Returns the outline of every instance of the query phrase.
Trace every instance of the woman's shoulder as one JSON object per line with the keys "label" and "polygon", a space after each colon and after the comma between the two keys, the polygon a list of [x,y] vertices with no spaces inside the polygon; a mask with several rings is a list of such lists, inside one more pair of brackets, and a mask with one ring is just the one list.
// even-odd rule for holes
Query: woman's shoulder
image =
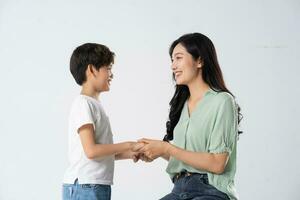
{"label": "woman's shoulder", "polygon": [[230,93],[221,91],[222,92],[214,91],[213,90],[214,95],[212,95],[212,99],[210,101],[211,105],[216,108],[219,109],[222,107],[235,107],[235,98]]}
{"label": "woman's shoulder", "polygon": [[219,103],[223,103],[229,101],[230,101],[234,102],[234,98],[231,94],[227,92],[222,91],[220,92],[215,92],[214,99],[215,102]]}

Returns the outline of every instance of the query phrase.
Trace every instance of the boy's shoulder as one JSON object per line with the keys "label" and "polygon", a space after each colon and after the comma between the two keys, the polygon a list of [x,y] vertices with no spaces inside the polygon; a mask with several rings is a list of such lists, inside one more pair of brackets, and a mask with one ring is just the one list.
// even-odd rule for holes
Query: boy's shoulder
{"label": "boy's shoulder", "polygon": [[102,117],[104,115],[106,116],[105,112],[100,103],[98,100],[94,99],[91,97],[83,95],[79,95],[75,97],[71,106],[69,117],[71,119],[76,119],[81,118],[85,116],[88,116],[95,120]]}
{"label": "boy's shoulder", "polygon": [[100,105],[100,102],[97,100],[89,96],[83,95],[79,94],[81,95],[79,95],[73,100],[73,104],[93,104]]}
{"label": "boy's shoulder", "polygon": [[92,111],[101,110],[102,110],[100,103],[100,102],[95,99],[94,99],[91,97],[83,95],[78,95],[73,101],[72,106],[72,110],[80,108],[83,109],[88,109]]}
{"label": "boy's shoulder", "polygon": [[87,99],[81,95],[79,95],[75,97],[72,104],[72,107],[79,107],[88,105],[89,103]]}

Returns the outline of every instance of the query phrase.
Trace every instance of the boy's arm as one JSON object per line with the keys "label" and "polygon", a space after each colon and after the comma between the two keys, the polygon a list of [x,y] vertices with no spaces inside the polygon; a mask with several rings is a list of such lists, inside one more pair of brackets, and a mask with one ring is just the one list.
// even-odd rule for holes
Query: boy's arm
{"label": "boy's arm", "polygon": [[134,155],[134,154],[131,150],[127,150],[126,152],[119,153],[115,155],[115,160],[130,159],[132,159]]}
{"label": "boy's arm", "polygon": [[139,143],[137,142],[132,145],[131,149],[127,150],[127,151],[116,154],[115,157],[116,160],[129,159],[133,159],[134,162],[137,162],[140,158],[140,152],[137,151],[142,148],[143,146],[144,148],[144,143]]}
{"label": "boy's arm", "polygon": [[112,155],[115,155],[130,150],[135,143],[136,142],[126,142],[114,144],[96,144],[95,142],[93,125],[91,124],[86,124],[79,128],[78,132],[80,136],[80,138],[84,151],[86,155],[89,159],[94,159]]}

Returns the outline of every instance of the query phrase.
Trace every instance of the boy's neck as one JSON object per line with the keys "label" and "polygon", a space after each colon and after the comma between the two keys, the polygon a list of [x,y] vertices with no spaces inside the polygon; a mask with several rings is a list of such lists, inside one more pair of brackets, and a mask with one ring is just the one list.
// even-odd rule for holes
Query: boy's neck
{"label": "boy's neck", "polygon": [[82,88],[80,94],[84,95],[89,96],[98,100],[99,98],[100,92],[95,91],[92,86],[86,83],[85,82],[82,86]]}

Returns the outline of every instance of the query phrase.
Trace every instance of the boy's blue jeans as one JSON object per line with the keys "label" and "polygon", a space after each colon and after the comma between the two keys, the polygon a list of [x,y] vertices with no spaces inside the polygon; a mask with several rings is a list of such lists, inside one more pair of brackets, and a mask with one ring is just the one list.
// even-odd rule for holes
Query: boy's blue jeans
{"label": "boy's blue jeans", "polygon": [[208,183],[208,179],[207,174],[193,174],[189,176],[184,176],[175,180],[174,185],[174,187],[171,193],[160,199],[161,200],[229,200],[229,197],[224,193],[218,190],[213,186]]}
{"label": "boy's blue jeans", "polygon": [[78,184],[78,183],[77,179],[74,184],[63,184],[63,200],[110,200],[111,198],[111,186],[109,185],[95,184]]}

